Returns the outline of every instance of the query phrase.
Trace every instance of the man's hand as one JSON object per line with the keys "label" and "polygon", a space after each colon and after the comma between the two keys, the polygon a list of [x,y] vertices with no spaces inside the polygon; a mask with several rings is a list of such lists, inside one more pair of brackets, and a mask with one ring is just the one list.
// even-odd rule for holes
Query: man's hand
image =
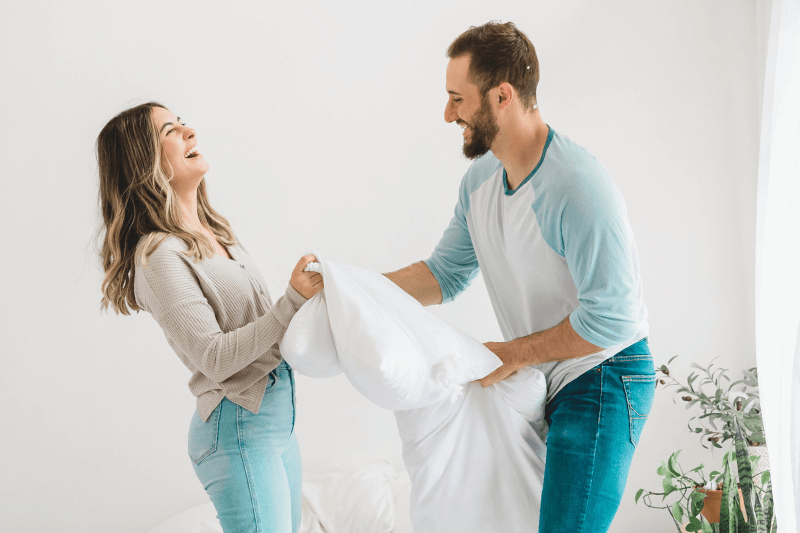
{"label": "man's hand", "polygon": [[527,366],[536,365],[553,361],[561,361],[581,357],[600,352],[601,348],[581,338],[572,327],[568,317],[552,328],[507,342],[488,342],[483,344],[502,360],[503,365],[487,376],[480,380],[481,386],[486,387],[509,377],[518,370]]}
{"label": "man's hand", "polygon": [[504,364],[495,370],[487,376],[480,380],[481,386],[485,388],[493,384],[503,380],[513,375],[520,369],[531,364],[525,362],[521,356],[522,355],[515,345],[514,341],[509,342],[488,342],[483,344],[500,359]]}

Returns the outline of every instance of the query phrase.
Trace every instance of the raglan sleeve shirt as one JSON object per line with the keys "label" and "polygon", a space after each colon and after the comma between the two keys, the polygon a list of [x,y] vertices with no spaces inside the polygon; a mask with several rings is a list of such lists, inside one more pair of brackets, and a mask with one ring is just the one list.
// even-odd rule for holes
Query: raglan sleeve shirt
{"label": "raglan sleeve shirt", "polygon": [[[642,301],[635,246],[622,195],[601,165],[591,156],[567,157],[568,164],[559,167],[557,163],[545,164],[526,186],[537,188],[527,192],[533,200],[527,205],[531,215],[528,223],[538,225],[546,244],[564,260],[562,268],[567,268],[575,288],[565,286],[563,302],[571,302],[574,310],[569,313],[570,324],[583,339],[602,348],[612,347],[626,342],[636,335]],[[503,261],[501,249],[496,243],[473,242],[470,226],[482,228],[477,234],[486,239],[511,238],[514,234],[527,235],[531,232],[504,231],[502,236],[484,228],[494,228],[498,222],[476,205],[470,206],[472,192],[484,187],[493,192],[481,191],[481,201],[490,196],[494,202],[511,201],[502,196],[516,194],[520,191],[504,192],[502,166],[495,157],[476,161],[462,180],[454,215],[431,257],[425,262],[440,285],[444,302],[450,301],[468,286],[479,270],[475,249],[482,250],[480,267],[489,273],[495,265],[519,270],[543,268],[533,257],[532,264],[511,266]],[[504,310],[519,309],[523,314],[538,313],[535,281],[530,286],[496,296]],[[492,283],[514,283],[510,276],[493,275]],[[514,243],[518,246],[537,246],[532,241]],[[560,155],[554,154],[554,161],[561,161]],[[491,184],[489,176],[501,182]],[[573,300],[577,288],[577,305]],[[545,268],[553,268],[553,261]]]}

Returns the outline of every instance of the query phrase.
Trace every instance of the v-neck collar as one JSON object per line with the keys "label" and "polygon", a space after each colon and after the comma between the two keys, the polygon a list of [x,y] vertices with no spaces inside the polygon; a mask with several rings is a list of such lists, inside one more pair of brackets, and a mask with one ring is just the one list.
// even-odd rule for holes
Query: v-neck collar
{"label": "v-neck collar", "polygon": [[214,256],[228,261],[232,261],[238,263],[242,262],[237,258],[236,253],[234,250],[236,247],[236,245],[229,247],[223,245],[228,252],[231,258],[226,257],[215,252]]}
{"label": "v-neck collar", "polygon": [[507,175],[505,168],[503,168],[503,181],[504,191],[506,196],[512,196],[515,192],[519,190],[528,182],[541,166],[545,158],[546,153],[554,135],[554,131],[548,124],[549,132],[540,159],[536,166],[530,173],[514,190],[510,190],[508,186]]}

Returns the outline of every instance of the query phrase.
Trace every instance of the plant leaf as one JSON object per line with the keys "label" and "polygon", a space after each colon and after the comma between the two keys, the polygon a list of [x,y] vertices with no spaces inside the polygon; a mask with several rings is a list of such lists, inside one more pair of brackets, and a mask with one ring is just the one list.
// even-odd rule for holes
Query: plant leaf
{"label": "plant leaf", "polygon": [[721,499],[720,516],[720,527],[721,531],[730,532],[734,532],[738,529],[736,518],[736,514],[733,507],[739,505],[738,496],[738,489],[735,489],[736,485],[731,466],[730,461],[725,461],[724,475],[723,480],[723,490]]}
{"label": "plant leaf", "polygon": [[755,514],[755,489],[752,478],[752,467],[745,447],[746,445],[738,420],[734,419],[735,442],[737,467],[739,476],[739,481],[744,499],[748,522],[751,526],[758,523]]}
{"label": "plant leaf", "polygon": [[[774,512],[774,504],[773,499],[771,482],[769,480],[763,484],[764,490],[764,514],[765,522],[767,526],[767,531],[771,528],[773,520]],[[765,474],[769,473],[767,471]]]}
{"label": "plant leaf", "polygon": [[763,509],[758,494],[754,491],[753,495],[754,513],[756,517],[756,522],[755,524],[757,533],[767,533],[767,529],[768,525],[765,520]]}
{"label": "plant leaf", "polygon": [[638,504],[638,501],[645,490],[646,489],[639,489],[636,494],[635,497],[635,504]]}
{"label": "plant leaf", "polygon": [[662,502],[671,493],[676,491],[677,489],[672,483],[673,477],[668,474],[662,479],[662,484],[664,492],[662,499]]}
{"label": "plant leaf", "polygon": [[687,532],[694,532],[702,530],[702,524],[695,516],[691,516],[688,523],[685,528]]}
{"label": "plant leaf", "polygon": [[669,459],[667,465],[670,472],[675,477],[681,477],[681,474],[677,464],[677,456],[681,451],[679,450],[672,454]]}
{"label": "plant leaf", "polygon": [[673,357],[669,359],[667,364],[669,364],[676,358],[680,356],[678,355],[677,355],[673,356]]}
{"label": "plant leaf", "polygon": [[679,501],[672,504],[670,508],[672,514],[675,519],[678,523],[683,523],[683,518],[684,512],[682,507],[680,501]]}
{"label": "plant leaf", "polygon": [[695,517],[699,514],[703,506],[703,501],[707,494],[695,491],[690,495],[690,516]]}

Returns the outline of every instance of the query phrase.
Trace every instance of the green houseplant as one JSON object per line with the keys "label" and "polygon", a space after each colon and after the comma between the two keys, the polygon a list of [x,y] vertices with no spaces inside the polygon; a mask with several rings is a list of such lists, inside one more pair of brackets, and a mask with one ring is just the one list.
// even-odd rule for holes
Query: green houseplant
{"label": "green houseplant", "polygon": [[[658,369],[663,375],[658,382],[666,388],[675,387],[673,402],[678,395],[687,403],[686,410],[696,406],[700,409],[700,414],[689,420],[688,425],[690,431],[700,435],[702,446],[707,448],[706,441],[716,448],[722,448],[721,444],[734,437],[733,420],[737,419],[742,427],[744,436],[749,446],[756,447],[766,442],[764,433],[759,394],[757,367],[743,371],[743,378],[731,383],[727,369],[721,367],[715,368],[713,361],[705,368],[696,363],[691,363],[691,367],[697,369],[698,373],[693,372],[687,377],[685,385],[678,381],[671,373],[667,365],[663,365]],[[679,356],[674,356],[666,364],[670,364]]]}
{"label": "green houseplant", "polygon": [[[689,519],[685,531],[709,533],[777,533],[777,523],[774,516],[770,476],[768,467],[760,474],[757,485],[753,480],[754,470],[762,459],[759,455],[748,453],[748,445],[764,443],[757,386],[757,369],[745,371],[743,380],[731,383],[724,368],[713,369],[713,363],[706,369],[696,364],[692,364],[704,374],[690,374],[685,385],[672,376],[667,366],[663,365],[659,370],[663,375],[658,382],[666,387],[676,386],[675,396],[681,394],[688,408],[696,405],[701,411],[700,416],[691,418],[689,426],[690,433],[701,433],[701,445],[710,442],[714,448],[722,448],[721,444],[730,439],[734,443],[722,458],[722,471],[713,471],[706,477],[703,464],[687,471],[683,469],[678,460],[679,450],[658,468],[657,472],[662,478],[663,493],[640,489],[635,496],[636,504],[641,499],[648,507],[668,510],[679,532],[684,520]],[[720,500],[718,515],[710,510],[711,505],[706,506],[706,497],[711,502],[714,496]],[[654,502],[655,496],[661,496],[661,502]]]}

